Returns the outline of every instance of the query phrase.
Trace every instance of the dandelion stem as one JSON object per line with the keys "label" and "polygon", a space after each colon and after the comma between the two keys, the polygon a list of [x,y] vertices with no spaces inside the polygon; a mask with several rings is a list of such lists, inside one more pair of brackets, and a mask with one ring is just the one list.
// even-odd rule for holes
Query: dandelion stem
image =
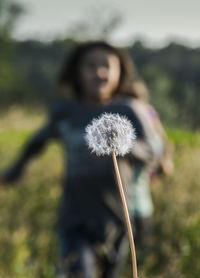
{"label": "dandelion stem", "polygon": [[114,152],[112,152],[112,157],[114,165],[115,172],[117,180],[117,182],[121,198],[123,207],[124,214],[128,233],[131,250],[131,254],[133,271],[133,276],[134,278],[138,278],[137,271],[136,253],[132,229],[129,215],[126,201],[122,183],[118,166],[116,156]]}

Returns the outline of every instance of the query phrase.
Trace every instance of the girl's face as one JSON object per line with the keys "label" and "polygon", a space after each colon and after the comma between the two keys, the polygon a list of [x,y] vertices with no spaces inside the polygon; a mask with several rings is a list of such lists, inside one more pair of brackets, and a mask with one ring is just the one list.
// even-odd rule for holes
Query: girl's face
{"label": "girl's face", "polygon": [[117,55],[113,54],[107,50],[101,48],[97,48],[90,51],[84,55],[80,64],[80,80],[84,95],[86,101],[90,103],[97,104],[104,104],[108,102],[111,98],[113,93],[117,88],[119,84],[121,71],[120,68],[120,61]]}

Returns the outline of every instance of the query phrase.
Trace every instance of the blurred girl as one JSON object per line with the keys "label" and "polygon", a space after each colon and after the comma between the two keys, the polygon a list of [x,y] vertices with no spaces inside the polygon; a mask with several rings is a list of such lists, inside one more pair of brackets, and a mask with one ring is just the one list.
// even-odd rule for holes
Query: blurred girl
{"label": "blurred girl", "polygon": [[146,164],[152,157],[152,150],[144,130],[134,111],[130,108],[128,96],[130,88],[130,77],[132,73],[131,64],[120,51],[104,42],[93,42],[80,45],[71,53],[69,59],[65,61],[58,78],[59,86],[68,94],[68,98],[62,99],[53,105],[49,115],[49,120],[32,138],[27,144],[20,156],[11,168],[1,178],[2,183],[12,182],[19,178],[25,167],[31,158],[40,153],[48,142],[53,139],[59,139],[62,144],[65,155],[65,168],[62,199],[60,209],[58,230],[60,245],[60,259],[58,269],[58,275],[64,275],[61,277],[75,277],[94,278],[96,271],[96,262],[101,266],[100,277],[117,277],[126,257],[127,249],[127,241],[120,198],[115,180],[112,161],[111,157],[97,157],[89,152],[84,139],[85,128],[90,121],[104,112],[118,113],[127,116],[132,122],[136,129],[137,139],[131,155],[124,158],[120,158],[121,172],[126,182],[126,190],[131,185],[131,176],[134,159]]}

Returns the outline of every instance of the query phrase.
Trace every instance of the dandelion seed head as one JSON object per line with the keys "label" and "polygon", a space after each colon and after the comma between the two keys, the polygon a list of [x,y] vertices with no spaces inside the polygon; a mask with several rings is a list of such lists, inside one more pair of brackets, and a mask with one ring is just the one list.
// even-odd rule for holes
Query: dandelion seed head
{"label": "dandelion seed head", "polygon": [[132,125],[130,121],[125,117],[118,114],[104,113],[99,118],[93,119],[91,123],[86,127],[86,134],[85,138],[90,149],[98,155],[108,155],[113,152],[117,155],[123,156],[128,153],[133,146],[135,138],[136,138],[135,134],[135,130]]}

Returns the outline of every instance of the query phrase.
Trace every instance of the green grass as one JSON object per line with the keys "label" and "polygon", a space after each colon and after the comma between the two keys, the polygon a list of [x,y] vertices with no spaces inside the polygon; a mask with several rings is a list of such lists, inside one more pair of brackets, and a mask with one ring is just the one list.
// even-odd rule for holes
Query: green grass
{"label": "green grass", "polygon": [[173,142],[176,146],[185,145],[195,147],[199,147],[200,145],[200,132],[198,131],[193,131],[178,129],[167,129],[168,135]]}
{"label": "green grass", "polygon": [[[7,190],[0,190],[0,278],[53,278],[55,269],[56,253],[55,223],[59,201],[61,193],[60,178],[62,171],[62,157],[59,145],[53,144],[38,158],[31,163],[22,179]],[[168,129],[168,133],[175,146],[175,174],[171,177],[163,178],[152,185],[152,193],[155,206],[154,225],[154,234],[148,255],[142,250],[138,250],[139,278],[199,278],[200,270],[199,260],[200,256],[200,173],[199,167],[200,163],[200,132],[194,132],[183,130]],[[4,169],[13,161],[25,142],[34,130],[38,128],[44,120],[44,115],[35,113],[30,115],[18,108],[3,116],[0,121],[0,169]],[[123,277],[131,277],[131,269],[129,265]]]}

